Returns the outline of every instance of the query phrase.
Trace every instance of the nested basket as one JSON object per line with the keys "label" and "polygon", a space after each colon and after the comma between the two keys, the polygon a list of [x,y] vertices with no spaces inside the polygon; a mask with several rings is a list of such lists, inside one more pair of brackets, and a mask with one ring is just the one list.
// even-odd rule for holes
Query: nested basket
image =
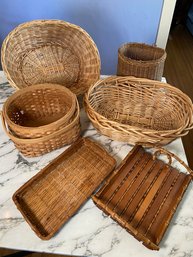
{"label": "nested basket", "polygon": [[100,59],[98,50],[94,42],[87,32],[75,25],[61,20],[34,20],[20,25],[11,32],[4,41],[3,43],[1,55],[2,66],[9,83],[14,87],[19,89],[36,84],[49,83],[54,83],[64,85],[77,95],[85,92],[90,85],[98,80],[100,75]]}
{"label": "nested basket", "polygon": [[45,154],[61,147],[72,143],[78,139],[80,135],[80,113],[78,101],[76,99],[76,107],[70,122],[67,125],[60,129],[55,131],[50,134],[43,136],[39,138],[21,138],[17,136],[11,131],[9,129],[6,123],[3,115],[1,116],[4,129],[9,138],[12,140],[18,150],[24,155],[28,157],[33,157]]}
{"label": "nested basket", "polygon": [[128,43],[121,46],[118,51],[118,58],[117,75],[122,76],[133,76],[141,78],[148,78],[153,80],[157,80],[161,81],[162,75],[163,75],[164,65],[166,57],[166,53],[164,49],[154,46],[141,43]]}
{"label": "nested basket", "polygon": [[115,140],[127,142],[130,144],[140,143],[147,146],[158,145],[165,145],[177,138],[186,135],[193,126],[193,113],[192,102],[188,96],[178,89],[168,84],[146,79],[139,79],[132,77],[117,77],[115,76],[100,80],[90,87],[85,96],[85,108],[89,118],[96,129],[101,133]]}
{"label": "nested basket", "polygon": [[5,103],[3,107],[3,115],[10,130],[17,136],[21,138],[38,138],[52,133],[64,127],[69,124],[72,120],[77,107],[76,104],[76,96],[68,89],[60,85],[54,84],[38,84],[40,85],[35,85],[19,90],[9,97]]}

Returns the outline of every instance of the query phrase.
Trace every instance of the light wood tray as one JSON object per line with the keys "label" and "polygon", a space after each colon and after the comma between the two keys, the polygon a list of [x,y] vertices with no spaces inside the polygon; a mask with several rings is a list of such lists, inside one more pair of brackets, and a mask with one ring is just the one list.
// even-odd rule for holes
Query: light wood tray
{"label": "light wood tray", "polygon": [[46,240],[51,238],[57,231],[79,208],[114,168],[116,163],[113,157],[109,156],[107,152],[97,144],[85,138],[79,140],[32,178],[14,193],[13,200],[19,210],[31,227],[40,238]]}
{"label": "light wood tray", "polygon": [[[118,169],[114,171],[102,188],[92,197],[97,206],[109,215],[136,238],[140,241],[142,241],[145,246],[153,250],[158,250],[160,242],[179,203],[193,176],[193,173],[188,166],[176,156],[163,149],[156,151],[154,155],[147,152],[140,146],[135,146],[133,149],[123,161]],[[186,174],[181,172],[167,164],[157,158],[158,153],[166,153],[169,159],[169,164],[171,164],[171,158],[174,157],[184,165],[190,174]]]}

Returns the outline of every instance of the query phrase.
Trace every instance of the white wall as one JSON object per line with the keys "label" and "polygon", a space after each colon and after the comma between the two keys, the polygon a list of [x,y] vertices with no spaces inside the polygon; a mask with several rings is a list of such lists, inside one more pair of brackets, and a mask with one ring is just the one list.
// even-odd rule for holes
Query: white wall
{"label": "white wall", "polygon": [[161,16],[159,25],[157,37],[156,41],[156,45],[160,47],[165,49],[167,42],[169,34],[171,24],[175,7],[176,3],[176,0],[164,0]]}

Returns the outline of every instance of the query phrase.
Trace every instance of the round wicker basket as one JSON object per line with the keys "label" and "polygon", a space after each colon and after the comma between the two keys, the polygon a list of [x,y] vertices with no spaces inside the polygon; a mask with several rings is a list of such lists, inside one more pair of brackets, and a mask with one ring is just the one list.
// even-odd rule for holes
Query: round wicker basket
{"label": "round wicker basket", "polygon": [[6,38],[3,43],[1,55],[3,69],[10,84],[19,89],[35,84],[50,83],[54,83],[64,85],[77,95],[84,93],[91,84],[97,81],[100,75],[100,59],[97,47],[86,31],[79,27],[73,24],[59,20],[34,20],[20,25],[11,32],[9,34]]}
{"label": "round wicker basket", "polygon": [[3,114],[7,124],[12,132],[17,136],[21,138],[38,138],[52,133],[68,125],[71,121],[74,114],[76,110],[76,96],[68,89],[60,85],[54,84],[38,84],[40,85],[35,85],[19,90],[9,97],[5,103],[3,107]]}
{"label": "round wicker basket", "polygon": [[166,53],[164,49],[155,46],[139,43],[128,43],[121,46],[118,51],[118,58],[117,75],[122,76],[133,76],[141,78],[147,78],[161,81],[162,75],[163,75],[164,65],[166,57]]}
{"label": "round wicker basket", "polygon": [[17,137],[12,131],[10,131],[5,121],[3,114],[3,112],[1,116],[4,129],[8,137],[12,140],[15,145],[16,148],[24,155],[28,157],[34,157],[45,154],[61,147],[72,143],[78,139],[80,135],[80,113],[78,101],[76,101],[76,110],[73,115],[70,123],[59,130],[56,131],[48,135],[39,138],[25,139]]}
{"label": "round wicker basket", "polygon": [[164,145],[179,137],[186,135],[193,126],[193,112],[192,103],[189,97],[178,89],[168,84],[146,79],[140,79],[132,77],[115,77],[117,76],[104,79],[97,82],[91,86],[85,96],[85,107],[89,118],[96,129],[103,134],[115,140],[128,142],[130,144],[140,143],[146,145]]}

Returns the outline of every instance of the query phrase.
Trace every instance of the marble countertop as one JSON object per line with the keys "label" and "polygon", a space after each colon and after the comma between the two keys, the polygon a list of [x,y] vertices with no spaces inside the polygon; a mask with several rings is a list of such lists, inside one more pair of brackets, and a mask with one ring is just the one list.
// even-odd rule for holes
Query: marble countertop
{"label": "marble countertop", "polygon": [[[6,136],[0,123],[0,247],[41,252],[55,253],[78,256],[123,257],[132,257],[136,256],[145,257],[174,257],[188,257],[193,256],[193,206],[192,202],[193,194],[193,187],[191,183],[171,222],[167,231],[161,242],[159,251],[151,251],[145,247],[110,218],[103,214],[94,204],[90,198],[82,207],[60,230],[53,238],[47,241],[43,241],[36,236],[17,209],[12,200],[13,193],[22,185],[52,160],[67,148],[67,146],[40,157],[32,158],[23,157],[14,146],[10,139]],[[132,147],[125,143],[117,142],[99,134],[90,123],[87,118],[83,109],[81,112],[82,136],[87,136],[102,144],[107,151],[116,159],[118,164],[128,153]],[[0,72],[0,109],[8,96],[14,91],[7,82],[2,72]],[[181,140],[180,138],[171,143],[166,148],[172,152],[176,153],[182,160],[186,161],[186,158]],[[172,164],[177,167],[179,164],[175,162]]]}

